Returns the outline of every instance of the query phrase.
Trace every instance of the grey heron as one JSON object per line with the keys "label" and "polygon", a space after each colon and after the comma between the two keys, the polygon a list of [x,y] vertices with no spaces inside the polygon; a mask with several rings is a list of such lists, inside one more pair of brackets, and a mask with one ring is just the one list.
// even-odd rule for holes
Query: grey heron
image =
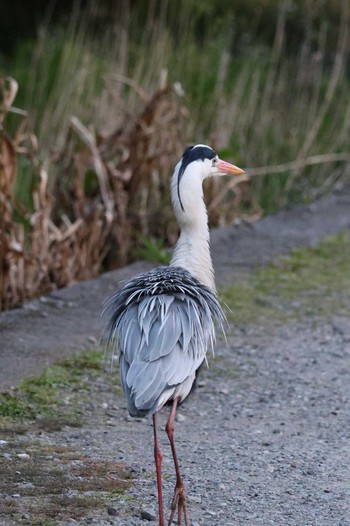
{"label": "grey heron", "polygon": [[185,487],[180,472],[174,441],[174,421],[177,407],[190,393],[197,371],[205,359],[208,347],[212,346],[215,338],[215,323],[222,327],[225,318],[216,293],[213,267],[210,254],[207,210],[203,198],[202,180],[210,176],[245,173],[241,169],[220,159],[213,148],[199,144],[185,149],[183,156],[175,168],[171,185],[172,202],[181,231],[169,266],[162,266],[133,278],[110,298],[106,306],[108,338],[119,348],[120,377],[130,415],[136,417],[153,416],[155,462],[156,466],[159,514],[159,526],[164,526],[164,520],[161,473],[162,455],[157,429],[157,412],[170,400],[172,406],[166,427],[175,466],[176,482],[168,525],[172,524],[177,509],[179,526],[184,516],[185,525],[189,526]]}

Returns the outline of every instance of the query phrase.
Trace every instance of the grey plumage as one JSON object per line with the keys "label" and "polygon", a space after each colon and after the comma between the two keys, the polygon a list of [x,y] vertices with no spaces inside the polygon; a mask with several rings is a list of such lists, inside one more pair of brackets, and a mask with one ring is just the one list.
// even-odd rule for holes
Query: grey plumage
{"label": "grey plumage", "polygon": [[163,266],[135,277],[113,296],[109,300],[104,311],[107,320],[106,327],[108,339],[113,341],[119,352],[120,370],[122,386],[126,395],[129,412],[133,416],[143,416],[154,413],[172,396],[176,388],[190,380],[205,358],[208,346],[212,345],[215,337],[215,320],[222,329],[225,318],[216,294],[196,279],[186,270],[180,267]]}

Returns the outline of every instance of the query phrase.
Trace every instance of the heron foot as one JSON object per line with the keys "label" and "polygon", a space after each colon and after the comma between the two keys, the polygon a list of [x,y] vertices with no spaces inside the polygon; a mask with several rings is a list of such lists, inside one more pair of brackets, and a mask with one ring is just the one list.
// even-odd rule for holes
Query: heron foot
{"label": "heron foot", "polygon": [[176,510],[178,510],[178,517],[177,526],[181,526],[182,520],[182,515],[184,516],[185,526],[190,526],[187,504],[186,493],[184,485],[180,484],[175,486],[174,495],[171,506],[171,514],[169,519],[168,526],[170,526],[173,524],[173,520]]}

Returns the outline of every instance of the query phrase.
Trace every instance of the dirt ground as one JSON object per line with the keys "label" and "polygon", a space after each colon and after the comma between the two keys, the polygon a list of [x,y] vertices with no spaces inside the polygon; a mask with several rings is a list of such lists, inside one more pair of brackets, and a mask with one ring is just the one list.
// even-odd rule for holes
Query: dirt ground
{"label": "dirt ground", "polygon": [[[180,409],[176,427],[178,451],[189,497],[191,526],[285,526],[350,526],[350,323],[346,312],[350,307],[350,295],[343,290],[342,307],[327,316],[291,316],[283,324],[267,318],[249,326],[234,327],[226,342],[220,337],[209,369],[203,369],[197,390]],[[1,500],[6,509],[0,511],[0,525],[69,526],[79,524],[130,526],[144,525],[155,520],[156,502],[151,420],[130,419],[127,415],[123,396],[106,373],[85,378],[89,386],[79,399],[79,408],[85,423],[79,426],[63,425],[54,430],[45,428],[40,419],[23,429],[0,430],[0,460],[8,485],[0,486]],[[27,305],[21,309],[0,315],[0,389],[5,390],[62,358],[95,345],[100,336],[99,315],[101,302],[115,287],[118,281],[152,267],[150,263],[139,262],[129,267],[55,293]],[[315,245],[327,235],[350,230],[350,188],[319,202],[286,210],[255,223],[222,228],[212,233],[212,250],[218,286],[226,286],[241,279],[244,274],[301,245]],[[174,484],[171,456],[165,435],[161,433],[164,455],[165,505],[169,506]],[[75,393],[63,387],[62,395],[68,408]],[[164,410],[160,416],[161,426],[165,424],[166,414]]]}

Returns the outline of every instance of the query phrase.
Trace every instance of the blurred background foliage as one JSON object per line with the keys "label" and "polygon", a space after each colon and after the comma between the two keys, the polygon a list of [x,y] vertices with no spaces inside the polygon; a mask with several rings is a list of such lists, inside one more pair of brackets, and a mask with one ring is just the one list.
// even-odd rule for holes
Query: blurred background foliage
{"label": "blurred background foliage", "polygon": [[340,187],[350,180],[349,134],[350,130],[350,6],[348,0],[148,0],[61,1],[13,0],[0,3],[0,207],[0,300],[2,308],[15,305],[29,297],[124,264],[141,254],[164,261],[164,247],[175,242],[177,231],[169,201],[169,176],[185,145],[199,142],[210,143],[223,157],[247,168],[248,177],[232,180],[208,181],[206,193],[211,227],[243,218],[251,220],[291,203],[310,200]]}
{"label": "blurred background foliage", "polygon": [[[193,37],[204,44],[208,35],[227,28],[233,29],[232,42],[232,51],[240,51],[250,44],[272,46],[275,35],[276,23],[282,3],[280,0],[200,0],[179,0],[175,2],[160,0],[105,0],[95,4],[93,16],[89,16],[88,24],[91,32],[103,34],[107,27],[115,22],[115,16],[122,17],[127,13],[128,18],[132,20],[135,36],[142,37],[146,21],[151,11],[155,18],[166,17],[166,24],[175,39],[181,39],[184,25],[190,23],[194,29]],[[14,56],[18,45],[22,42],[36,39],[39,26],[49,24],[51,28],[59,25],[63,26],[69,22],[73,9],[78,10],[80,14],[91,10],[92,3],[88,0],[77,2],[70,0],[51,1],[43,0],[33,0],[29,3],[25,0],[6,1],[0,3],[0,48],[3,56]],[[294,54],[298,51],[300,43],[307,38],[317,50],[318,35],[320,28],[325,25],[327,29],[327,50],[330,54],[336,50],[341,0],[292,0],[286,3],[286,28],[287,52]]]}

